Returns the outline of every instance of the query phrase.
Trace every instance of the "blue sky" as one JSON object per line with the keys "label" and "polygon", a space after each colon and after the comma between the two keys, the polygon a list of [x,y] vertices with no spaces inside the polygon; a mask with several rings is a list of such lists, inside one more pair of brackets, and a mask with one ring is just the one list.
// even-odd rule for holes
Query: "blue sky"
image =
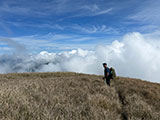
{"label": "blue sky", "polygon": [[106,44],[110,44],[112,41],[117,39],[120,40],[123,35],[127,33],[133,32],[148,33],[159,31],[160,23],[160,13],[159,15],[160,7],[160,0],[100,0],[48,0],[1,0],[0,3],[0,49],[1,53],[8,53],[14,51],[17,46],[25,49],[30,53],[37,53],[41,51],[55,52],[80,48],[85,49],[93,49],[97,45]]}

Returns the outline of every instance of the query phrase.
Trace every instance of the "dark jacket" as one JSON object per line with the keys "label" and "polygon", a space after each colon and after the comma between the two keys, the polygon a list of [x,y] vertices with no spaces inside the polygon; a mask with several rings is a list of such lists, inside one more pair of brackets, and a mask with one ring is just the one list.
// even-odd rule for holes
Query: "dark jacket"
{"label": "dark jacket", "polygon": [[105,67],[104,70],[104,77],[109,77],[110,69],[107,67]]}

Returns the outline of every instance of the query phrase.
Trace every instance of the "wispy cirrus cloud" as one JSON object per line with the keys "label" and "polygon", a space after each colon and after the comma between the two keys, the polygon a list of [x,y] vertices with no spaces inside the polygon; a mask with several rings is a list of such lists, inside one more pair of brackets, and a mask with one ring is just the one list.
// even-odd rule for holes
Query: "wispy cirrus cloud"
{"label": "wispy cirrus cloud", "polygon": [[16,27],[27,27],[38,28],[42,28],[42,29],[46,28],[50,29],[63,30],[67,27],[65,26],[63,26],[58,24],[48,23],[49,22],[43,23],[29,23],[17,22],[9,21],[4,23],[11,25],[12,25]]}
{"label": "wispy cirrus cloud", "polygon": [[91,33],[89,34],[94,33],[109,34],[117,34],[120,32],[118,30],[108,26],[104,25],[94,25],[86,27],[87,26],[83,27],[85,26],[75,25],[73,25],[72,28],[76,30],[78,30],[85,33]]}
{"label": "wispy cirrus cloud", "polygon": [[106,14],[112,11],[114,9],[110,8],[108,9],[96,12],[96,13],[92,15],[94,16]]}
{"label": "wispy cirrus cloud", "polygon": [[[70,16],[65,17],[62,19],[59,20],[62,21],[65,19],[72,18],[85,17],[91,17],[95,16],[104,15],[111,13],[111,12],[113,9],[114,8],[109,8],[104,10],[96,9],[88,9],[89,11],[80,12],[79,14],[75,14]],[[83,8],[84,10],[87,8]]]}
{"label": "wispy cirrus cloud", "polygon": [[[4,24],[5,22],[5,31],[9,31],[10,24],[11,25],[15,25],[19,30],[21,26],[22,28],[29,27],[36,28],[45,29],[43,28],[58,30],[62,30],[70,28],[72,30],[69,26],[73,26],[71,25],[64,25],[64,23],[67,18],[82,17],[88,17],[93,16],[104,15],[110,13],[113,9],[109,7],[108,8],[100,7],[101,4],[93,3],[95,4],[89,3],[87,3],[83,1],[75,0],[77,1],[67,0],[50,0],[47,2],[41,1],[23,0],[23,2],[18,0],[10,1],[12,0],[7,0],[3,1],[0,1],[0,9],[1,23]],[[95,27],[92,27],[88,32],[88,33],[92,32],[97,31]],[[59,24],[59,20],[61,21],[62,25]],[[13,19],[9,19],[12,18],[13,16]],[[34,7],[37,6],[39,7]],[[75,7],[70,7],[73,6]]]}
{"label": "wispy cirrus cloud", "polygon": [[25,27],[23,26],[27,27],[38,28],[43,29],[48,28],[46,29],[58,30],[63,31],[68,30],[80,33],[87,33],[91,34],[94,33],[99,34],[97,33],[106,34],[119,34],[120,31],[117,29],[110,26],[104,25],[90,25],[86,26],[78,24],[63,25],[57,24],[48,23],[36,24],[23,23],[19,22],[8,22],[6,23],[17,27]]}
{"label": "wispy cirrus cloud", "polygon": [[[47,12],[42,12],[44,11],[48,10],[47,9],[45,6],[44,9],[40,8],[39,10],[36,6],[35,8],[36,4],[35,2],[29,1],[23,0],[25,1],[20,1],[16,0],[12,1],[11,0],[7,0],[5,1],[0,1],[0,10],[1,16],[5,16],[5,17],[14,15],[27,16],[25,17],[30,16],[35,17],[36,14],[36,17],[44,16],[49,15]],[[39,8],[40,6],[42,7],[42,4],[41,3],[37,3],[38,4]]]}
{"label": "wispy cirrus cloud", "polygon": [[88,10],[94,12],[100,9],[97,4],[92,4],[94,5],[85,5],[80,8],[83,9]]}
{"label": "wispy cirrus cloud", "polygon": [[[37,53],[41,51],[58,51],[69,50],[81,48],[83,49],[87,49],[91,50],[92,49],[99,44],[103,43],[104,44],[109,44],[109,40],[100,36],[100,37],[85,36],[81,35],[69,34],[58,34],[48,33],[50,34],[40,35],[33,35],[29,36],[13,37],[4,38],[7,39],[13,40],[11,41],[17,44],[15,45],[19,45],[24,46],[24,50],[26,47],[26,51],[30,53]],[[5,41],[4,43],[9,46],[4,46],[9,48],[11,48],[7,50],[9,54],[9,52],[14,52],[12,51],[16,48],[11,46],[13,45],[7,44]],[[2,46],[0,46],[1,50],[2,48]],[[22,51],[21,49],[20,51]]]}
{"label": "wispy cirrus cloud", "polygon": [[136,20],[143,23],[152,24],[158,24],[160,25],[159,23],[160,19],[160,15],[159,13],[160,9],[159,4],[160,6],[160,0],[155,0],[157,1],[152,0],[148,0],[144,2],[142,3],[144,4],[139,5],[135,11],[136,12],[128,16],[128,19]]}
{"label": "wispy cirrus cloud", "polygon": [[[142,0],[142,2],[136,1],[126,1],[128,0],[120,1],[116,0],[110,1],[109,0],[103,1],[96,0],[93,2],[89,1],[75,0],[46,0],[48,1],[40,0],[36,1],[30,0],[6,0],[4,1],[0,1],[0,25],[5,33],[0,31],[1,36],[12,33],[16,36],[20,36],[36,34],[40,35],[41,39],[45,36],[41,36],[41,34],[46,34],[50,32],[59,34],[59,40],[66,42],[70,40],[76,41],[84,41],[88,39],[92,35],[98,36],[112,35],[113,37],[119,34],[124,33],[136,31],[153,31],[159,29],[159,21],[160,19],[158,11],[160,10],[158,5],[160,0],[158,0],[155,2],[147,0]],[[129,21],[131,24],[125,24],[124,21]],[[74,33],[76,36],[80,36],[83,38],[78,38],[73,35]],[[85,39],[82,35],[88,36]],[[73,36],[70,39],[70,34]],[[65,39],[60,38],[65,36]],[[45,37],[43,40],[47,40]],[[136,9],[133,7],[136,6]]]}
{"label": "wispy cirrus cloud", "polygon": [[146,0],[142,2],[138,4],[137,3],[137,8],[135,9],[129,14],[125,17],[125,20],[127,20],[126,25],[128,26],[132,26],[130,27],[132,31],[138,31],[144,33],[151,33],[155,31],[159,31],[160,29],[160,22],[159,24],[160,19],[160,15],[159,13],[160,9],[159,4],[160,6],[160,0],[155,0],[157,1],[151,0]]}
{"label": "wispy cirrus cloud", "polygon": [[[104,9],[100,8],[97,4],[92,4],[94,5],[86,5],[82,7],[82,9],[87,10],[89,11],[87,11],[83,14],[80,16],[96,16],[100,15],[107,14],[113,10],[113,8],[109,8],[105,9],[107,8]],[[89,13],[89,14],[88,15],[88,13]]]}
{"label": "wispy cirrus cloud", "polygon": [[[85,2],[77,0],[76,1],[68,0],[50,0],[46,2],[44,1],[39,1],[25,0],[21,1],[17,0],[12,1],[10,0],[0,1],[0,13],[5,15],[6,13],[11,14],[21,15],[25,16],[42,17],[48,16],[51,15],[58,15],[66,13],[71,13],[75,15],[77,14],[82,15],[86,15],[84,16],[91,15],[96,15],[105,14],[111,11],[113,9],[101,9],[98,4],[90,4],[92,3],[86,4]],[[39,7],[34,7],[37,6]],[[70,7],[73,6],[75,7]],[[38,16],[35,16],[36,15]]]}

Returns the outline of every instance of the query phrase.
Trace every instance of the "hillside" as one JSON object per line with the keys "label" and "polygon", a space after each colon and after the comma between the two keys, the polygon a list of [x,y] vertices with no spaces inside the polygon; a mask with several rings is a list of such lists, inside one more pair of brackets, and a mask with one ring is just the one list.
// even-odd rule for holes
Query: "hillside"
{"label": "hillside", "polygon": [[90,75],[83,74],[69,73],[58,72],[56,73],[34,73],[12,74],[0,75],[0,120],[160,120],[160,84],[152,83],[135,79],[125,78],[119,77],[115,80],[111,80],[111,87],[107,86],[102,79],[102,76]]}

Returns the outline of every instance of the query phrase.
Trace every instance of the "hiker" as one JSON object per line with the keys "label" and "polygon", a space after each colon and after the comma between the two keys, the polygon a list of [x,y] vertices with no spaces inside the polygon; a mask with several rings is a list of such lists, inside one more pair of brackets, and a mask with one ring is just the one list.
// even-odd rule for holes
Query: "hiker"
{"label": "hiker", "polygon": [[110,70],[107,66],[107,63],[103,63],[104,71],[104,75],[103,79],[105,79],[108,86],[110,86]]}

